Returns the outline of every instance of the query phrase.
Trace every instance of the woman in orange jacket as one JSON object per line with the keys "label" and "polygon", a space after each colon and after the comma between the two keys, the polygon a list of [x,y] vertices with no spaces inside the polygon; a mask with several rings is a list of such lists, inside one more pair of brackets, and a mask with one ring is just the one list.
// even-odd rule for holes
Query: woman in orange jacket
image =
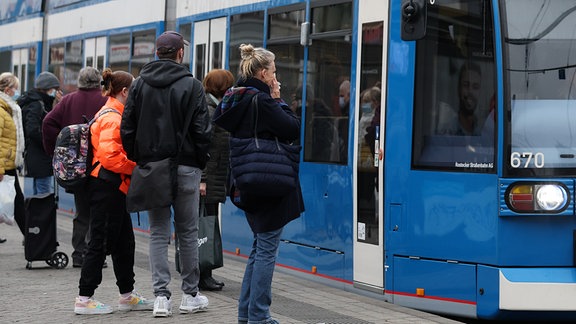
{"label": "woman in orange jacket", "polygon": [[105,314],[113,312],[113,308],[94,299],[93,294],[102,280],[102,267],[107,254],[112,255],[113,267],[120,295],[118,305],[118,310],[153,310],[153,302],[146,299],[134,291],[134,271],[135,239],[131,219],[126,210],[126,196],[132,171],[136,163],[128,159],[121,143],[120,132],[121,117],[131,84],[134,79],[132,75],[123,71],[113,72],[106,68],[103,72],[103,95],[109,96],[107,102],[96,115],[97,119],[91,126],[91,141],[93,152],[92,170],[87,184],[90,197],[90,240],[82,268],[79,283],[79,295],[76,299],[74,311],[78,314]]}

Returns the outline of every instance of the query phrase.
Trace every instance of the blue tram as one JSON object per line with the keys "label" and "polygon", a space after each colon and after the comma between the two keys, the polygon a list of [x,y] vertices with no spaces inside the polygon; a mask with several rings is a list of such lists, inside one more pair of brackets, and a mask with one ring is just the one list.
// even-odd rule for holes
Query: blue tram
{"label": "blue tram", "polygon": [[[0,3],[0,71],[12,71],[21,78],[23,91],[32,86],[35,74],[48,69],[60,77],[65,91],[74,91],[78,71],[86,65],[126,70],[137,76],[141,66],[154,59],[154,39],[166,29],[176,29],[190,41],[184,61],[199,80],[212,68],[238,69],[240,43],[249,43],[273,50],[283,97],[302,118],[302,159],[300,175],[307,211],[285,229],[278,259],[279,267],[350,290],[366,290],[383,296],[391,303],[443,314],[483,319],[576,319],[576,211],[574,207],[576,168],[576,3],[572,0],[229,0],[225,1],[171,0],[72,0],[34,1],[11,0]],[[224,250],[241,256],[250,249],[250,231],[242,213],[229,202],[223,205],[221,219]],[[147,222],[144,216],[138,229],[146,231]]]}

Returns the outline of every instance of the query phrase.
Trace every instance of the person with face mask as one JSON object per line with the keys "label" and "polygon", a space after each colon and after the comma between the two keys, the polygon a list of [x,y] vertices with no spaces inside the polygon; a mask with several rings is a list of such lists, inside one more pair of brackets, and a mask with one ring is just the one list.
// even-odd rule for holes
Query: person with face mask
{"label": "person with face mask", "polygon": [[51,155],[46,153],[43,148],[42,127],[43,118],[51,111],[56,100],[59,100],[62,94],[60,90],[60,81],[55,75],[49,72],[43,72],[35,78],[35,87],[22,95],[17,101],[22,109],[25,143],[25,154],[24,158],[25,166],[25,176],[33,178],[33,195],[53,192],[54,188],[53,182],[53,172],[51,162]]}
{"label": "person with face mask", "polygon": [[[24,138],[22,126],[22,116],[21,109],[18,105],[15,100],[19,95],[19,79],[11,73],[7,72],[0,74],[0,124],[3,125],[0,129],[0,170],[0,181],[3,181],[5,175],[10,175],[15,177],[14,183],[16,194],[14,202],[14,219],[24,235],[25,224],[24,207],[24,197],[18,181],[17,170],[23,166]],[[12,220],[0,216],[0,223],[12,224]],[[6,239],[0,237],[0,243],[4,243]]]}

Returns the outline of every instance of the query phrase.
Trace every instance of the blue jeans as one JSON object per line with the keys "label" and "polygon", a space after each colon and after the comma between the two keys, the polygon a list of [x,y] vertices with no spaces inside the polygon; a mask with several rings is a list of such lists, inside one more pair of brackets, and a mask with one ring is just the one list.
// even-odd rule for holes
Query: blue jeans
{"label": "blue jeans", "polygon": [[238,318],[239,323],[258,324],[274,323],[271,318],[269,309],[271,304],[271,287],[275,264],[281,235],[283,228],[273,231],[261,233],[254,233],[254,239],[251,251],[249,256],[244,275],[239,299]]}
{"label": "blue jeans", "polygon": [[34,195],[54,192],[53,183],[54,181],[52,176],[48,176],[50,177],[37,178],[33,178],[33,193]]}

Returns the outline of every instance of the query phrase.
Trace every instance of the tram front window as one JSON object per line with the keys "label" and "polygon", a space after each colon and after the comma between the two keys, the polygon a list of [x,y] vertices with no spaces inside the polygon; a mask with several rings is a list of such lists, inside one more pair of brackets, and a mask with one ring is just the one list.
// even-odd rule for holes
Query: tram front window
{"label": "tram front window", "polygon": [[513,176],[532,175],[572,175],[576,166],[576,5],[573,0],[539,1],[509,0],[504,2],[504,23],[507,79],[506,106],[510,120],[507,157],[508,161],[508,173]]}
{"label": "tram front window", "polygon": [[490,173],[495,172],[494,160],[495,124],[497,113],[495,97],[494,46],[491,1],[485,0],[438,0],[427,6],[427,23],[426,36],[416,43],[416,74],[414,94],[414,111],[413,168],[466,172]]}

